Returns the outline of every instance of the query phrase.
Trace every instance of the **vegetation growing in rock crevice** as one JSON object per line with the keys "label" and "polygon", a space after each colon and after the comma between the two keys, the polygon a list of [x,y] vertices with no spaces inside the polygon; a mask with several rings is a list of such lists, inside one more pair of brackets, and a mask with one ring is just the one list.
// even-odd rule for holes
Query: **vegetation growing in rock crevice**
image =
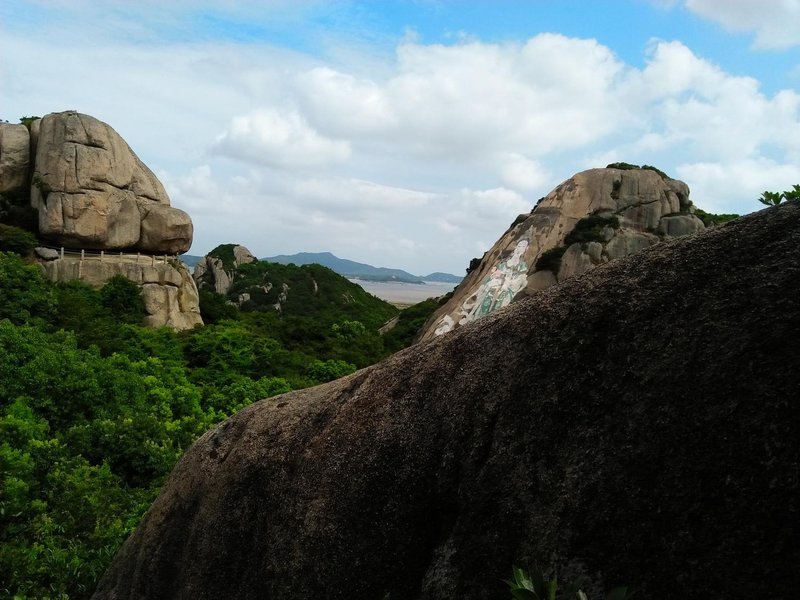
{"label": "vegetation growing in rock crevice", "polygon": [[614,163],[608,164],[606,168],[625,170],[648,170],[653,171],[659,175],[664,180],[669,180],[672,178],[659,169],[651,165],[640,165],[642,166],[624,162],[616,162]]}
{"label": "vegetation growing in rock crevice", "polygon": [[567,247],[575,243],[601,242],[606,241],[602,233],[607,226],[613,229],[617,229],[621,226],[619,219],[616,215],[599,213],[593,214],[579,220],[565,238],[564,243]]}
{"label": "vegetation growing in rock crevice", "polygon": [[548,270],[557,273],[560,268],[562,258],[568,247],[563,245],[549,249],[540,256],[535,265],[535,271]]}
{"label": "vegetation growing in rock crevice", "polygon": [[579,220],[565,238],[563,244],[545,251],[538,259],[535,265],[535,270],[548,270],[554,273],[558,273],[562,258],[569,246],[576,243],[585,244],[591,242],[604,242],[605,238],[603,232],[607,226],[617,230],[620,226],[619,218],[615,214],[596,213]]}
{"label": "vegetation growing in rock crevice", "polygon": [[234,268],[235,258],[233,250],[238,244],[222,244],[213,249],[208,255],[221,261],[224,269],[229,270]]}

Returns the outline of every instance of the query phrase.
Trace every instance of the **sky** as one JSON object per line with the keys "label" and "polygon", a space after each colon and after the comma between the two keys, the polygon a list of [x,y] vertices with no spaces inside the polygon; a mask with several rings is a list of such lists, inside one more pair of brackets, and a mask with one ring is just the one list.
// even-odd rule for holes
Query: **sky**
{"label": "sky", "polygon": [[693,203],[707,211],[745,214],[762,208],[757,199],[763,191],[783,191],[800,182],[800,0],[374,0],[279,0],[246,2],[233,0],[4,0],[0,6],[0,118],[17,123],[20,117],[72,109],[110,124],[163,182],[174,206],[190,213],[196,230],[190,254],[203,255],[221,243],[243,243],[257,256],[330,251],[340,257],[424,275],[437,270],[462,275],[470,260],[488,250],[514,220],[565,179],[582,170],[620,161],[653,165],[690,185]]}

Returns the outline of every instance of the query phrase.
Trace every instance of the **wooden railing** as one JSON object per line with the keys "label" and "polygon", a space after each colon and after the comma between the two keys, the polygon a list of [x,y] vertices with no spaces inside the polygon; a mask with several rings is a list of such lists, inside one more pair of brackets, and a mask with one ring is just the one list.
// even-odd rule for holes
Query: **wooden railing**
{"label": "wooden railing", "polygon": [[108,259],[118,262],[131,262],[136,264],[153,265],[166,263],[170,260],[180,260],[178,255],[160,255],[136,253],[130,253],[101,250],[78,249],[50,246],[43,243],[38,246],[58,251],[60,260],[69,259],[83,261],[98,261],[102,262]]}

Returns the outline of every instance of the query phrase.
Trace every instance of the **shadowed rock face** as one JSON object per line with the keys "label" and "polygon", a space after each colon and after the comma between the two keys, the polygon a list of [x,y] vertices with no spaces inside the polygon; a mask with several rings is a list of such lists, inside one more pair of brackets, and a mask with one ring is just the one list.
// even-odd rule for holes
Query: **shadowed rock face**
{"label": "shadowed rock face", "polygon": [[307,598],[376,599],[507,598],[502,582],[513,564],[577,563],[605,586],[623,582],[640,588],[642,598],[795,597],[800,585],[800,368],[800,206],[794,202],[600,266],[427,343],[417,345],[340,381],[255,403],[205,435],[185,454],[139,528],[126,542],[99,586],[94,598]]}

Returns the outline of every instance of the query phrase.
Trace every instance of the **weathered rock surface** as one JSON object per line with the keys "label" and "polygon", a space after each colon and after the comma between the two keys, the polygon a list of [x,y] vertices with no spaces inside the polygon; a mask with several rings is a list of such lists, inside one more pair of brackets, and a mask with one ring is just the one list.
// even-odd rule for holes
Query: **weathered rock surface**
{"label": "weathered rock surface", "polygon": [[126,255],[122,258],[112,255],[105,255],[101,261],[96,255],[81,261],[79,256],[66,256],[61,260],[56,252],[56,259],[50,257],[40,263],[47,277],[56,282],[65,282],[78,279],[94,287],[100,287],[115,275],[121,275],[140,285],[147,314],[144,325],[155,327],[167,326],[179,330],[190,329],[203,323],[200,313],[198,292],[194,281],[185,265],[179,261],[147,256],[138,257]]}
{"label": "weathered rock surface", "polygon": [[[234,269],[243,264],[248,264],[258,260],[247,248],[241,245],[232,245],[231,250],[233,258],[227,271],[222,259],[209,255],[202,257],[195,266],[193,276],[198,288],[206,287],[213,288],[216,293],[223,295],[227,295],[231,288],[234,278]],[[245,299],[240,299],[239,304],[243,303]]]}
{"label": "weathered rock surface", "polygon": [[795,598],[800,587],[800,340],[800,205],[790,203],[595,268],[428,343],[417,344],[379,364],[332,383],[253,404],[202,437],[179,462],[159,496],[100,582],[94,599],[188,598],[285,598],[374,599],[508,598],[502,578],[510,575],[511,564],[576,564],[607,587],[621,582],[639,588],[641,598]]}
{"label": "weathered rock surface", "polygon": [[20,124],[0,123],[0,193],[18,190],[27,186],[28,182],[30,155],[30,138],[27,126]]}
{"label": "weathered rock surface", "polygon": [[190,247],[193,233],[191,220],[186,212],[169,207],[169,198],[162,185],[147,166],[143,164],[118,133],[108,125],[90,116],[74,112],[48,114],[32,126],[35,155],[31,187],[31,205],[39,211],[39,232],[42,237],[58,244],[87,249],[128,249],[157,253],[184,253]]}
{"label": "weathered rock surface", "polygon": [[[520,218],[485,255],[479,265],[461,283],[450,300],[432,316],[424,328],[421,339],[430,339],[507,305],[520,293],[533,293],[606,262],[638,252],[660,241],[693,233],[704,228],[703,222],[693,215],[688,186],[680,181],[662,178],[657,172],[647,169],[626,170],[607,168],[584,171],[565,181],[539,202],[529,216]],[[561,257],[540,268],[536,263],[548,251],[561,251]]]}

